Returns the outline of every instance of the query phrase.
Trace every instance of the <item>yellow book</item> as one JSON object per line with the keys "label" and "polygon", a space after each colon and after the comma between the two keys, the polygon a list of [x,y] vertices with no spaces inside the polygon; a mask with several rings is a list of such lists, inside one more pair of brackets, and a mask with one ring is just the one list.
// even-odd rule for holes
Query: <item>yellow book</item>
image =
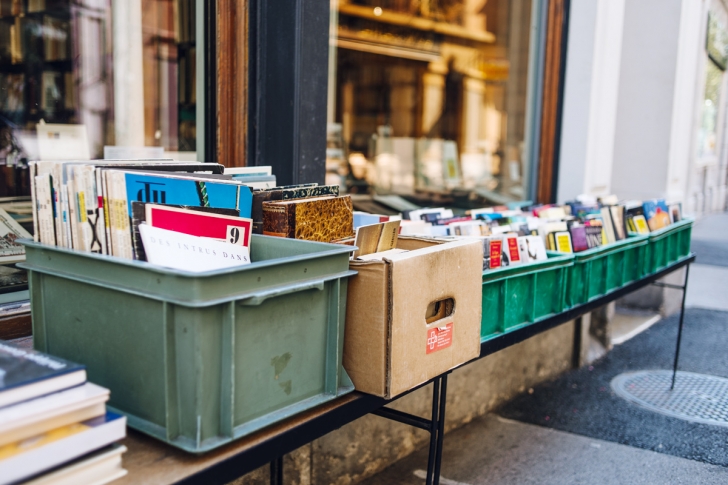
{"label": "yellow book", "polygon": [[0,461],[43,446],[89,429],[89,426],[81,423],[74,423],[42,434],[0,447]]}
{"label": "yellow book", "polygon": [[644,216],[642,215],[636,215],[633,219],[634,223],[636,227],[636,232],[639,234],[649,234],[650,232],[648,225]]}
{"label": "yellow book", "polygon": [[556,250],[563,253],[573,253],[570,234],[567,232],[559,232],[555,234]]}

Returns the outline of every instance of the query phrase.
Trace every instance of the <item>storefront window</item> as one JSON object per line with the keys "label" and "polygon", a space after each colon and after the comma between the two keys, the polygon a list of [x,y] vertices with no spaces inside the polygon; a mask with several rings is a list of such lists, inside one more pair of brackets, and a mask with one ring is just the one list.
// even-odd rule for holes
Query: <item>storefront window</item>
{"label": "storefront window", "polygon": [[[0,2],[0,164],[10,167],[22,166],[25,160],[54,159],[126,158],[131,157],[197,159],[197,109],[198,9],[202,3],[190,0],[4,0]],[[16,177],[0,182],[0,195],[26,195],[28,188],[14,183]]]}
{"label": "storefront window", "polygon": [[499,200],[523,200],[526,196],[526,182],[530,165],[527,144],[530,66],[533,17],[531,0],[334,0],[332,7],[332,31],[329,97],[327,172],[329,182],[345,183],[352,192],[375,189],[379,192],[410,194],[419,191],[441,191],[462,187]]}

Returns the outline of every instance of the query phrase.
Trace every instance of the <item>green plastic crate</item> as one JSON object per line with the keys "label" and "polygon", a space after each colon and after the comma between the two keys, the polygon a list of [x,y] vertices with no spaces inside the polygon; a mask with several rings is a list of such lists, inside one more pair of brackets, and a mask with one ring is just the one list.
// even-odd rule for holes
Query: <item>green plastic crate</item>
{"label": "green plastic crate", "polygon": [[573,255],[554,252],[548,252],[548,260],[522,265],[501,268],[483,271],[481,342],[523,326],[539,321],[564,310],[564,292],[566,285],[568,268],[573,264]]}
{"label": "green plastic crate", "polygon": [[566,307],[571,308],[577,305],[586,303],[611,292],[633,281],[640,279],[643,275],[643,268],[644,248],[648,243],[648,236],[631,235],[627,238],[615,243],[579,252],[574,255],[574,264],[569,270],[569,275],[566,294]]}
{"label": "green plastic crate", "polygon": [[87,365],[88,380],[111,389],[109,407],[126,415],[130,426],[192,453],[207,451],[353,390],[353,386],[342,365],[347,278],[357,272],[349,270],[350,246],[345,246],[254,235],[251,244],[252,263],[247,267],[214,271],[200,274],[167,269],[147,263],[69,250],[25,241],[27,259],[23,265],[29,276],[35,348]]}
{"label": "green plastic crate", "polygon": [[690,255],[691,233],[694,219],[687,218],[656,231],[651,232],[649,236],[649,243],[646,250],[644,273],[646,275],[654,273],[679,260]]}

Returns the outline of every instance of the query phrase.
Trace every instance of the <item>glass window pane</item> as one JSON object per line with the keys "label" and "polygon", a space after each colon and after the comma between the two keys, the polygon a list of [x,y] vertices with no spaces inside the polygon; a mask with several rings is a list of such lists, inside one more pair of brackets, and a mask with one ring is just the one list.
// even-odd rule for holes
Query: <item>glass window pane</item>
{"label": "glass window pane", "polygon": [[332,4],[332,50],[330,70],[327,169],[328,181],[346,183],[351,191],[363,191],[372,185],[379,191],[409,194],[419,190],[435,191],[456,188],[472,189],[500,200],[521,200],[526,197],[525,181],[530,163],[526,146],[531,52],[532,0],[335,0]]}
{"label": "glass window pane", "polygon": [[[197,27],[197,1],[191,0],[1,0],[0,8],[0,163],[12,168],[26,159],[74,159],[107,158],[142,157],[196,159]],[[0,180],[0,196],[29,194],[26,184]]]}
{"label": "glass window pane", "polygon": [[721,89],[723,82],[723,71],[718,68],[709,58],[706,62],[704,99],[702,108],[698,138],[698,156],[703,157],[716,155],[717,131],[718,117]]}

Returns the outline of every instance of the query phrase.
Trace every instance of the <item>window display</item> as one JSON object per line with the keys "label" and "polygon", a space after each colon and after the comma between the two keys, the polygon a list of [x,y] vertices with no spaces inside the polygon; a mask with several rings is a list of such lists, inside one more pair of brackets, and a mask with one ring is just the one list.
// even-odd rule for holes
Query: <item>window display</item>
{"label": "window display", "polygon": [[329,134],[341,142],[344,150],[329,150],[329,183],[335,183],[343,164],[348,168],[347,186],[354,192],[368,190],[362,184],[363,179],[382,193],[411,194],[418,191],[445,191],[465,188],[497,201],[522,200],[527,197],[530,162],[526,146],[528,142],[529,80],[534,73],[530,66],[532,25],[537,25],[530,0],[450,0],[442,2],[398,0],[341,0],[332,4],[332,29],[329,108]]}
{"label": "window display", "polygon": [[[127,148],[154,147],[145,157],[196,158],[197,28],[197,2],[193,0],[135,0],[120,2],[105,0],[16,0],[0,2],[0,164],[7,166],[0,181],[0,196],[30,195],[27,183],[16,183],[15,168],[25,169],[27,160],[67,158],[103,158],[107,155],[130,157],[122,151]],[[109,146],[117,146],[117,150],[105,150]]]}

